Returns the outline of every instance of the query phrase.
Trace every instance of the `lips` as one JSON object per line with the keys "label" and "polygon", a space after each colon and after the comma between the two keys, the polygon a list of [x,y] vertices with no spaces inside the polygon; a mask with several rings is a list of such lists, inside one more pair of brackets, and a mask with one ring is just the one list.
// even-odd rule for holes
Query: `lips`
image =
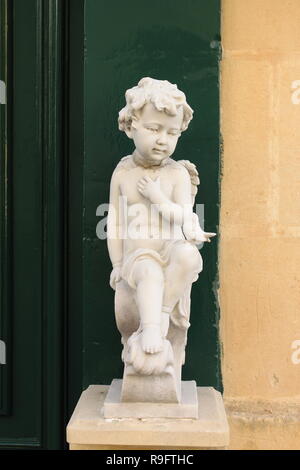
{"label": "lips", "polygon": [[161,149],[154,148],[153,151],[156,153],[164,154],[165,152],[165,150],[161,150]]}

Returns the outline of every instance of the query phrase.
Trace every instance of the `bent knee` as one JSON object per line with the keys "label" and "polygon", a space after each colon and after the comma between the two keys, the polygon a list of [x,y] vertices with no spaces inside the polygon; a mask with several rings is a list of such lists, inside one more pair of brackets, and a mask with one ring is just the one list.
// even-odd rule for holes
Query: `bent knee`
{"label": "bent knee", "polygon": [[178,246],[175,251],[173,260],[180,265],[183,269],[189,271],[198,272],[202,271],[203,265],[202,258],[198,250],[195,246],[191,244],[186,243]]}

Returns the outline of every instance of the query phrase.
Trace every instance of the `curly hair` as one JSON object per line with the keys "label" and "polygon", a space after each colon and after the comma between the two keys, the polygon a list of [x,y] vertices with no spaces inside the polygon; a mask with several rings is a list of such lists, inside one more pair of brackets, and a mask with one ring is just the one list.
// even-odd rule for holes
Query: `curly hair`
{"label": "curly hair", "polygon": [[183,110],[182,132],[186,130],[193,116],[193,109],[187,104],[185,95],[182,91],[178,90],[177,85],[173,84],[166,80],[159,80],[147,77],[140,80],[137,86],[127,90],[125,94],[126,101],[126,105],[119,113],[118,123],[120,131],[130,130],[133,116],[134,116],[136,111],[141,110],[145,104],[151,102],[158,111],[163,111],[172,116],[176,115],[178,111],[178,107],[182,106]]}

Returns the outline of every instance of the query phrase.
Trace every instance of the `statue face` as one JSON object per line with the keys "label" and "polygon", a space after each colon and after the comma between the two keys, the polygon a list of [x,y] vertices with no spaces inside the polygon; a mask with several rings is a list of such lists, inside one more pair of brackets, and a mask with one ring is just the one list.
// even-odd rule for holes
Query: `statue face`
{"label": "statue face", "polygon": [[178,139],[181,134],[181,129],[183,118],[183,111],[182,107],[178,108],[178,112],[176,116],[171,116],[162,111],[158,111],[151,103],[147,103],[139,113],[137,117],[133,119],[131,131],[131,136],[135,144],[136,150],[140,156],[147,161],[158,165],[165,159],[172,155],[176,147]]}

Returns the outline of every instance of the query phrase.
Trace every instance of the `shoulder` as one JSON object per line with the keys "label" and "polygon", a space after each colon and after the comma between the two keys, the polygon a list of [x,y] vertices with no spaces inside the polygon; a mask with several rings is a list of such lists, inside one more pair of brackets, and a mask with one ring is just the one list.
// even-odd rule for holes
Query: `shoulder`
{"label": "shoulder", "polygon": [[122,158],[117,165],[113,173],[112,178],[116,178],[121,174],[126,171],[132,169],[134,166],[133,160],[131,155],[130,155]]}
{"label": "shoulder", "polygon": [[115,169],[115,171],[126,170],[133,168],[135,166],[133,160],[132,155],[127,156],[123,157],[117,165]]}
{"label": "shoulder", "polygon": [[196,165],[188,160],[181,160],[177,162],[179,164],[184,168],[189,175],[192,184],[196,186],[197,186],[200,184],[200,180],[198,171]]}
{"label": "shoulder", "polygon": [[168,162],[168,167],[173,170],[181,171],[183,170],[184,172],[184,168],[180,163],[180,161],[176,161],[170,158]]}
{"label": "shoulder", "polygon": [[180,177],[189,177],[189,173],[186,167],[180,162],[182,161],[176,161],[172,159],[171,158],[168,164],[168,169],[172,170],[176,174]]}

